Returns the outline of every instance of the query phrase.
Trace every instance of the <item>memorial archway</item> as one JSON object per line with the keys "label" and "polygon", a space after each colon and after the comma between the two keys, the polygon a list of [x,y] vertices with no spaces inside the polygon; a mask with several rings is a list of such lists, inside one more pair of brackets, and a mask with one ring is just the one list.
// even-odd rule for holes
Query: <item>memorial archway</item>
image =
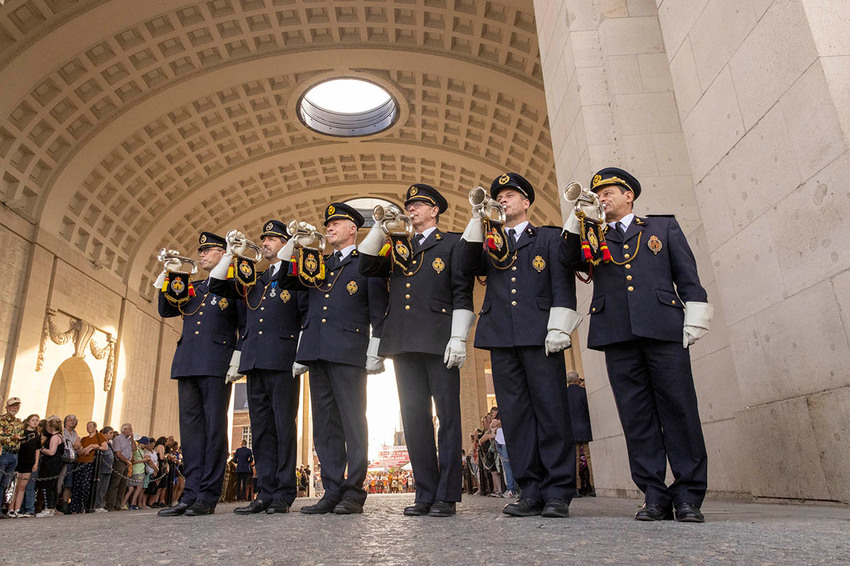
{"label": "memorial archway", "polygon": [[72,357],[64,361],[59,367],[55,373],[49,390],[46,415],[57,415],[63,418],[68,414],[75,414],[79,422],[86,422],[92,419],[95,393],[93,376],[89,367],[82,358]]}

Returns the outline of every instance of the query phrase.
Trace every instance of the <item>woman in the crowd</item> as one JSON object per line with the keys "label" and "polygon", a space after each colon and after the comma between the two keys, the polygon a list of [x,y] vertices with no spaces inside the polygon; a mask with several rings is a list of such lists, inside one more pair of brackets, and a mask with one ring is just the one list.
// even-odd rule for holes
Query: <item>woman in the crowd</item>
{"label": "woman in the crowd", "polygon": [[104,504],[110,481],[115,458],[111,443],[112,439],[116,436],[113,428],[107,425],[101,429],[100,434],[107,440],[107,449],[100,453],[101,458],[99,467],[96,472],[98,473],[95,500],[95,512],[106,512]]}
{"label": "woman in the crowd", "polygon": [[132,474],[125,493],[122,508],[133,510],[139,509],[138,504],[144,490],[145,464],[143,448],[142,450],[140,443],[143,439],[147,443],[147,437],[141,437],[138,442],[133,441],[133,449],[131,461],[131,466]]}
{"label": "woman in the crowd", "polygon": [[143,447],[145,466],[144,492],[139,505],[140,508],[152,507],[151,503],[157,492],[157,485],[159,474],[159,464],[157,452],[153,449],[153,439],[145,437],[149,441]]}
{"label": "woman in the crowd", "polygon": [[97,429],[97,425],[93,420],[86,424],[87,436],[81,439],[81,448],[77,454],[77,465],[74,469],[70,513],[83,513],[87,509],[91,495],[91,488],[94,471],[94,462],[97,451],[104,451],[108,449],[107,440]]}
{"label": "woman in the crowd", "polygon": [[9,517],[28,516],[32,514],[25,514],[21,508],[23,503],[26,489],[30,479],[30,475],[37,470],[39,459],[39,452],[41,439],[37,429],[40,416],[36,414],[31,414],[24,422],[24,428],[18,454],[18,460],[16,469],[17,475],[16,486]]}
{"label": "woman in the crowd", "polygon": [[62,420],[57,416],[53,415],[48,418],[45,428],[45,434],[39,456],[40,460],[38,469],[37,490],[43,494],[45,507],[36,517],[54,516],[58,495],[57,490],[58,486],[57,477],[61,474],[64,464],[62,458],[64,447],[62,429]]}
{"label": "woman in the crowd", "polygon": [[158,464],[158,472],[155,476],[155,493],[149,497],[148,506],[156,508],[166,506],[166,490],[168,486],[170,464],[169,459],[170,448],[167,444],[167,440],[165,436],[160,436],[156,441],[154,445],[154,450]]}
{"label": "woman in the crowd", "polygon": [[[81,440],[76,430],[78,422],[76,415],[70,414],[65,417],[63,424],[64,425],[63,434],[64,442],[70,451],[71,459],[63,459],[64,465],[59,478],[57,490],[61,497],[57,504],[57,508],[64,513],[69,513],[68,505],[71,497],[73,482],[73,473],[75,469],[77,452],[82,449]],[[63,447],[63,455],[66,450]]]}

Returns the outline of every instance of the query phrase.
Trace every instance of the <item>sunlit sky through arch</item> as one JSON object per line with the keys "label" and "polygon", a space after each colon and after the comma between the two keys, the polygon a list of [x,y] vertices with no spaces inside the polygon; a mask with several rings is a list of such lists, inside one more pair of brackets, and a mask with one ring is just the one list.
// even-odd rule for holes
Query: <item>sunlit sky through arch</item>
{"label": "sunlit sky through arch", "polygon": [[379,107],[391,98],[389,93],[379,86],[373,83],[357,79],[333,79],[319,84],[311,88],[304,96],[312,104],[326,110],[340,113],[351,114],[364,113]]}

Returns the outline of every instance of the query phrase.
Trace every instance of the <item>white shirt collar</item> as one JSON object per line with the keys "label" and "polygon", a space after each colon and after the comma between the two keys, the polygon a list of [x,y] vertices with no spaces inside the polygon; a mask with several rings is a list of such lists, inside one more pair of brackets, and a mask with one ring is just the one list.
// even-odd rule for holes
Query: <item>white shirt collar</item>
{"label": "white shirt collar", "polygon": [[[635,217],[635,213],[630,213],[618,221],[622,224],[624,232],[627,231],[631,223]],[[615,229],[616,222],[607,222],[608,226],[613,229]]]}
{"label": "white shirt collar", "polygon": [[424,237],[423,241],[429,237],[431,233],[435,231],[437,228],[436,226],[432,226],[424,231],[420,233],[420,234],[424,236]]}
{"label": "white shirt collar", "polygon": [[282,262],[282,260],[278,260],[277,262],[270,264],[269,269],[271,273],[271,276],[274,277],[279,269]]}
{"label": "white shirt collar", "polygon": [[[517,242],[529,223],[529,221],[525,221],[511,228],[515,230],[515,235],[514,237]],[[506,228],[506,234],[508,229],[510,228]]]}
{"label": "white shirt collar", "polygon": [[356,245],[352,244],[341,250],[338,250],[341,252],[341,256],[340,261],[345,259],[355,248],[356,250]]}

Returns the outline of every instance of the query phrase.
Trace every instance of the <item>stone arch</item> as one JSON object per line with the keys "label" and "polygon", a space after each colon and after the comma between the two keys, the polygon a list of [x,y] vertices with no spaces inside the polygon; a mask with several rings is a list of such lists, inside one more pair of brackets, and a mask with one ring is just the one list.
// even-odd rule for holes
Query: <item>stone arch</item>
{"label": "stone arch", "polygon": [[46,415],[57,415],[63,418],[68,414],[75,414],[79,422],[84,423],[92,419],[95,396],[95,389],[93,375],[87,363],[82,358],[72,357],[65,360],[57,369],[52,380],[48,396]]}

